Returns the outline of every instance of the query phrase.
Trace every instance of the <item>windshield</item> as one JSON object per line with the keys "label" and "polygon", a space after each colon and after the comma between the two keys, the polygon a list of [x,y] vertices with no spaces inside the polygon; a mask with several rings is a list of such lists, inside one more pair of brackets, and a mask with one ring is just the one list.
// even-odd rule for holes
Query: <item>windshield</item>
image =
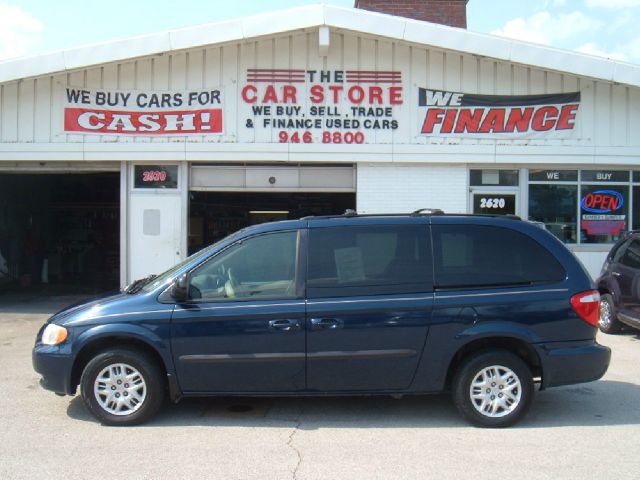
{"label": "windshield", "polygon": [[163,273],[153,278],[153,281],[143,286],[141,290],[145,292],[150,292],[174,278],[179,271],[188,264],[207,255],[220,244],[231,237],[236,235],[241,232],[238,232],[226,237],[211,245],[193,254]]}

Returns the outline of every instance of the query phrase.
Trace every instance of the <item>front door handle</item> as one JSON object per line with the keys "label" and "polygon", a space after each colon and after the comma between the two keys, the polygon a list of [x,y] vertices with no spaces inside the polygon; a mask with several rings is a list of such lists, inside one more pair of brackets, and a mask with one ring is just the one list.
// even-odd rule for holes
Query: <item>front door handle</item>
{"label": "front door handle", "polygon": [[270,320],[268,324],[269,326],[269,330],[274,331],[296,331],[300,329],[300,323],[298,320],[288,319],[278,319],[276,320]]}
{"label": "front door handle", "polygon": [[621,276],[622,274],[620,272],[612,271],[612,274],[617,277]]}
{"label": "front door handle", "polygon": [[343,328],[343,321],[339,319],[327,318],[310,318],[311,326],[312,330],[333,330]]}

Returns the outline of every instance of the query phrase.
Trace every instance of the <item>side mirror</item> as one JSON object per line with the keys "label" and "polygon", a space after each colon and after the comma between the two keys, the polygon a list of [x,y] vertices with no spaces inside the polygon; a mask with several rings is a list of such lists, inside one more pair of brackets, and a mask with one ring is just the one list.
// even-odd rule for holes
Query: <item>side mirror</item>
{"label": "side mirror", "polygon": [[186,273],[175,279],[172,285],[170,292],[172,299],[179,303],[188,301],[189,295],[188,293],[189,289],[189,278]]}

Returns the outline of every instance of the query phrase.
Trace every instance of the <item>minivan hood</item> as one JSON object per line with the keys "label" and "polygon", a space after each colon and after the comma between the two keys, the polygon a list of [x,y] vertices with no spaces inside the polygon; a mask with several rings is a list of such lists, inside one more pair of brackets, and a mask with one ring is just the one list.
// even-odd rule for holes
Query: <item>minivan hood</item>
{"label": "minivan hood", "polygon": [[117,316],[118,313],[123,313],[130,309],[133,304],[139,303],[147,297],[144,295],[129,294],[121,292],[109,292],[104,295],[73,304],[63,309],[52,316],[48,322],[63,325],[74,323],[96,321],[107,316]]}

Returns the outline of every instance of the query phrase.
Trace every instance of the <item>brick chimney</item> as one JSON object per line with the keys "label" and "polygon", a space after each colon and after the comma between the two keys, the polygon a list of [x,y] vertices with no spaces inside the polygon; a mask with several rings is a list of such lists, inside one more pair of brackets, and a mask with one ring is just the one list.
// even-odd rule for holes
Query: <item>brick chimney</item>
{"label": "brick chimney", "polygon": [[466,28],[467,24],[466,17],[466,5],[469,0],[355,0],[355,7],[366,10],[441,24],[461,28]]}

